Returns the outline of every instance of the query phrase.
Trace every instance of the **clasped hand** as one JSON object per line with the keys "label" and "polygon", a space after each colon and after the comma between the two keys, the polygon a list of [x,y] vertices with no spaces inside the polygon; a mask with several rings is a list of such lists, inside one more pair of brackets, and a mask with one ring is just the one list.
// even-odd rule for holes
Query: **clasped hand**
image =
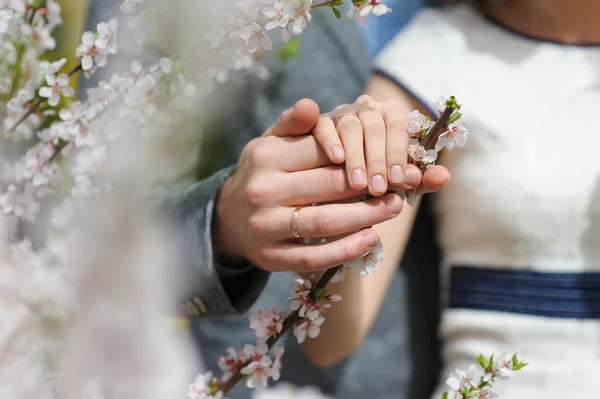
{"label": "clasped hand", "polygon": [[[322,270],[360,257],[377,245],[379,238],[373,226],[396,217],[402,212],[403,202],[394,191],[418,189],[421,193],[436,191],[450,180],[448,169],[434,165],[423,174],[416,166],[407,163],[409,141],[405,113],[394,103],[380,103],[367,96],[362,96],[353,104],[343,105],[321,116],[316,102],[307,99],[301,100],[293,107],[283,112],[277,122],[260,137],[250,142],[241,153],[236,172],[224,183],[218,198],[214,224],[217,251],[222,262],[234,263],[245,259],[266,271],[291,271],[302,272]],[[298,207],[296,231],[302,238],[322,238],[344,235],[341,239],[321,244],[307,245],[293,236],[291,225],[294,212]],[[375,197],[365,201],[351,202],[347,200],[369,193]]]}

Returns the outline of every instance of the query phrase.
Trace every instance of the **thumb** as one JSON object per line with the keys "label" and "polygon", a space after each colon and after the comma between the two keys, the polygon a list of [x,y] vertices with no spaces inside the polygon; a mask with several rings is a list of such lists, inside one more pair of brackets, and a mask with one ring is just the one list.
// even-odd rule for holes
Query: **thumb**
{"label": "thumb", "polygon": [[319,108],[315,101],[308,99],[302,99],[296,103],[293,107],[283,111],[277,122],[270,127],[262,136],[277,136],[281,137],[288,136],[297,136],[307,134],[314,128],[318,121],[320,116]]}

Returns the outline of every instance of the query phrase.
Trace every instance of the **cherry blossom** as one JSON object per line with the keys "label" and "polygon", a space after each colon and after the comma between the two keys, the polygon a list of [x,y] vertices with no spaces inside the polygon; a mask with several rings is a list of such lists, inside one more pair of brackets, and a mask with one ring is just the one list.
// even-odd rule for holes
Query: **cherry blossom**
{"label": "cherry blossom", "polygon": [[211,371],[203,374],[199,374],[195,379],[193,383],[189,386],[188,391],[187,397],[190,399],[223,399],[223,395],[222,392],[218,391],[217,380],[213,378]]}
{"label": "cherry blossom", "polygon": [[431,128],[435,124],[432,120],[418,111],[415,110],[407,114],[408,132],[411,138],[418,138],[420,134],[423,130]]}
{"label": "cherry blossom", "polygon": [[95,44],[98,48],[103,50],[105,49],[111,54],[117,54],[118,50],[117,37],[117,33],[119,24],[118,19],[112,18],[107,22],[102,22],[97,25],[97,29],[99,37],[96,39]]}
{"label": "cherry blossom", "polygon": [[276,306],[273,311],[259,310],[257,312],[250,316],[250,328],[254,330],[257,338],[266,340],[270,337],[281,333],[283,326],[283,321],[285,314],[281,312],[279,306]]}
{"label": "cherry blossom", "polygon": [[254,22],[253,22],[242,29],[239,35],[243,39],[247,42],[248,50],[251,53],[253,53],[260,49],[263,49],[269,51],[273,49],[273,46],[271,41],[261,26]]}
{"label": "cherry blossom", "polygon": [[77,57],[82,57],[81,62],[82,69],[85,71],[90,71],[95,66],[101,67],[106,66],[108,62],[107,55],[109,42],[104,38],[96,39],[95,33],[88,31],[83,33],[82,38],[82,43],[77,47],[76,52]]}
{"label": "cherry blossom", "polygon": [[278,383],[275,387],[260,391],[256,391],[252,397],[252,399],[331,399],[331,398],[321,393],[318,389],[310,387],[297,388],[290,384],[286,383]]}
{"label": "cherry blossom", "polygon": [[69,86],[70,81],[69,76],[65,74],[61,74],[57,76],[53,74],[47,74],[45,77],[46,83],[49,85],[40,88],[39,93],[40,96],[48,99],[48,104],[53,107],[58,105],[60,101],[60,96],[62,95],[66,97],[72,97],[75,93],[74,89]]}
{"label": "cherry blossom", "polygon": [[314,318],[306,318],[298,322],[294,326],[293,333],[296,337],[299,344],[302,344],[305,340],[307,336],[311,338],[316,338],[320,334],[320,330],[321,326],[325,320],[325,318],[321,316],[318,316]]}
{"label": "cherry blossom", "polygon": [[361,25],[365,25],[367,21],[367,17],[371,14],[377,16],[381,16],[391,12],[392,10],[387,5],[383,4],[378,1],[374,0],[366,0],[364,1],[359,1],[353,2],[352,6],[346,14],[349,19],[356,18],[357,22]]}
{"label": "cherry blossom", "polygon": [[227,351],[228,355],[220,357],[218,364],[220,369],[223,371],[222,380],[226,381],[236,372],[240,370],[249,359],[249,357],[244,350],[237,351],[233,348],[229,348]]}
{"label": "cherry blossom", "polygon": [[365,277],[370,274],[374,273],[378,271],[378,264],[383,258],[383,246],[381,240],[370,252],[362,257],[347,263],[349,269],[353,270],[358,271],[361,277]]}
{"label": "cherry blossom", "polygon": [[301,35],[309,22],[311,21],[311,16],[310,11],[312,4],[312,0],[290,0],[289,4],[292,9],[294,13],[291,24],[289,25],[289,29],[292,34],[297,35]]}
{"label": "cherry blossom", "polygon": [[261,389],[266,388],[268,379],[270,378],[276,381],[280,378],[280,370],[281,366],[280,361],[284,351],[283,347],[274,349],[275,360],[272,360],[268,355],[268,349],[267,345],[263,343],[260,343],[255,346],[248,344],[244,346],[244,351],[250,359],[249,364],[241,369],[241,373],[248,376],[246,384],[249,388],[256,388]]}
{"label": "cherry blossom", "polygon": [[467,128],[465,124],[459,121],[460,122],[453,122],[448,126],[448,130],[439,137],[436,143],[435,147],[435,151],[440,152],[445,146],[449,151],[453,149],[455,145],[459,147],[464,147],[466,143],[468,132]]}

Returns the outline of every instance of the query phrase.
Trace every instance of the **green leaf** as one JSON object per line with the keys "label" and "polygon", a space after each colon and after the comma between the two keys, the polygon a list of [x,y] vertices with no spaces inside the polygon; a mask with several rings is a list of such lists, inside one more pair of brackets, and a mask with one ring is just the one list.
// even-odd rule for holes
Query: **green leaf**
{"label": "green leaf", "polygon": [[450,124],[458,120],[462,117],[462,114],[458,112],[456,112],[452,114],[448,120],[448,124]]}
{"label": "green leaf", "polygon": [[444,392],[441,397],[441,399],[447,399],[448,397],[448,393],[446,392]]}
{"label": "green leaf", "polygon": [[487,370],[490,365],[487,358],[482,354],[479,354],[476,359],[476,360],[481,367],[485,370]]}
{"label": "green leaf", "polygon": [[341,13],[339,9],[332,5],[331,7],[336,17],[339,19],[341,18]]}
{"label": "green leaf", "polygon": [[529,364],[524,362],[520,362],[515,365],[513,365],[513,370],[516,371],[520,370],[528,365]]}
{"label": "green leaf", "polygon": [[316,289],[314,295],[316,299],[320,299],[323,295],[325,295],[327,291],[323,288]]}
{"label": "green leaf", "polygon": [[293,38],[286,43],[278,52],[278,57],[279,55],[280,60],[285,61],[292,58],[297,58],[300,54],[300,40],[297,38]]}

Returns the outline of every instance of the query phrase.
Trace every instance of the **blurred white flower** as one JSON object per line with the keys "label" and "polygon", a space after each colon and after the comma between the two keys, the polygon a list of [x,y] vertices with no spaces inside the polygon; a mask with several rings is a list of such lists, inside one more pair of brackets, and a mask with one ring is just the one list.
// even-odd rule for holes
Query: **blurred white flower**
{"label": "blurred white flower", "polygon": [[39,93],[40,96],[48,99],[48,104],[53,107],[57,105],[60,101],[60,96],[71,97],[75,94],[75,90],[69,86],[70,78],[65,74],[61,74],[57,76],[53,74],[47,74],[45,77],[46,83],[49,85],[40,88]]}
{"label": "blurred white flower", "polygon": [[107,65],[108,61],[107,55],[109,42],[106,40],[101,38],[97,39],[94,33],[89,31],[83,33],[82,38],[82,43],[76,48],[76,56],[81,58],[81,66],[84,71],[90,71],[95,66],[102,67]]}

